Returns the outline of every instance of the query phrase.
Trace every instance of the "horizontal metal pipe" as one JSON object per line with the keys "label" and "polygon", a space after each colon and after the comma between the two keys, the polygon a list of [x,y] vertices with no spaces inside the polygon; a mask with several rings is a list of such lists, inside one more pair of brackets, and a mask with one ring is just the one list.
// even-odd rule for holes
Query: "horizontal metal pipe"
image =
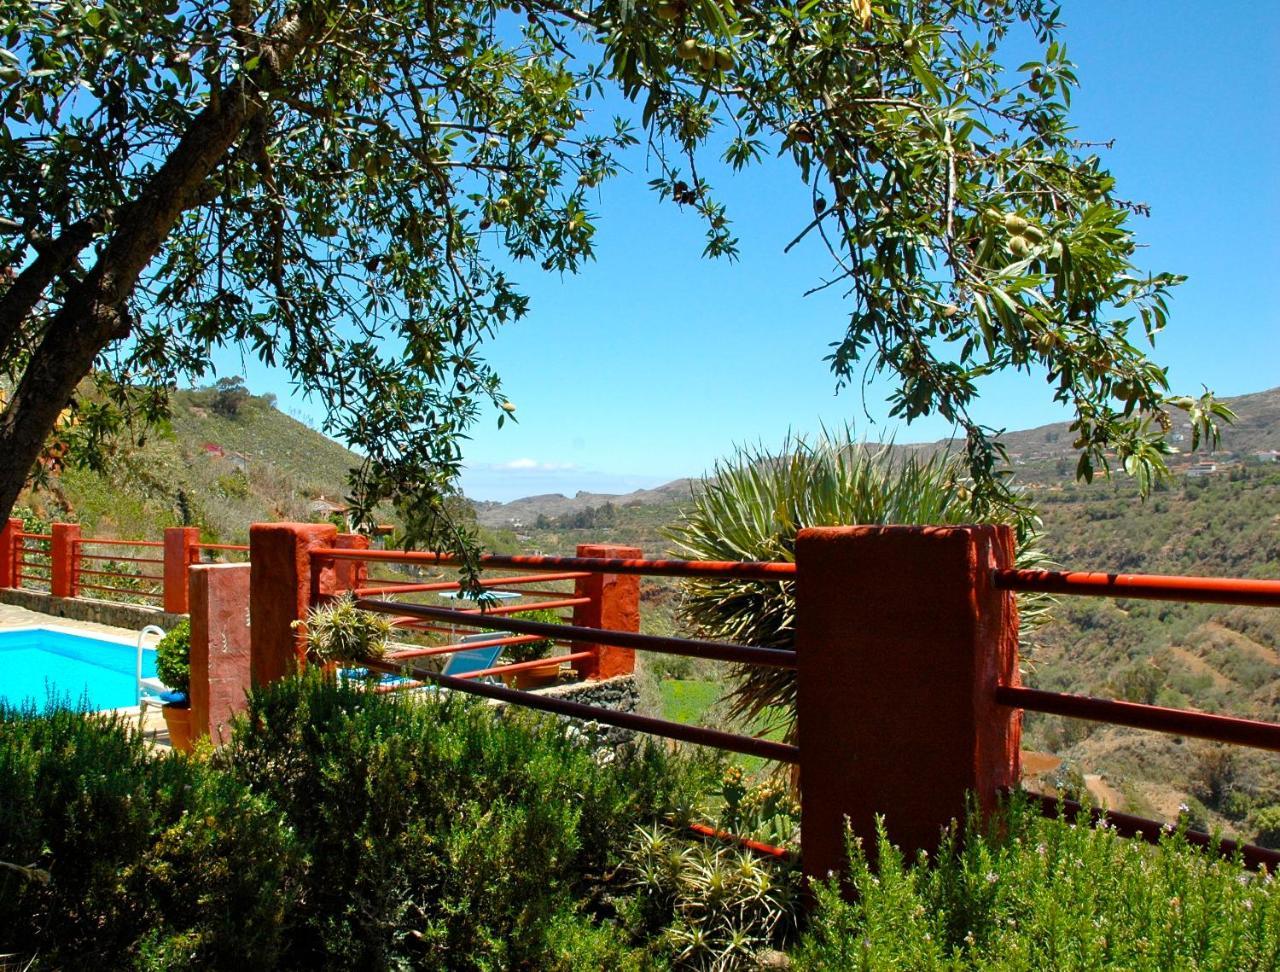
{"label": "horizontal metal pipe", "polygon": [[160,548],[164,546],[163,541],[134,540],[106,539],[102,538],[87,538],[81,537],[74,542],[80,545],[86,545],[90,544],[108,546],[122,546],[139,547]]}
{"label": "horizontal metal pipe", "polygon": [[469,672],[456,676],[460,678],[470,680],[531,670],[554,664],[558,665],[562,663],[575,661],[593,657],[594,652],[590,651],[579,652],[516,663],[509,663],[473,672]]}
{"label": "horizontal metal pipe", "polygon": [[[366,596],[374,594],[432,592],[444,592],[460,590],[461,584],[457,581],[422,583],[404,582],[382,579],[372,579],[385,587],[367,587],[356,589],[354,593],[358,596]],[[588,572],[568,572],[554,575],[543,574],[519,577],[487,578],[478,582],[479,586],[486,588],[514,586],[534,582],[545,582],[555,580],[569,580],[591,576]],[[358,557],[344,559],[359,559]]]}
{"label": "horizontal metal pipe", "polygon": [[401,674],[406,669],[412,678],[431,682],[445,688],[526,707],[673,739],[788,763],[798,763],[799,749],[793,745],[673,722],[628,712],[621,712],[572,701],[434,673],[407,666],[404,670],[387,663],[369,662],[366,667],[391,674]]}
{"label": "horizontal metal pipe", "polygon": [[727,643],[645,635],[635,633],[562,624],[554,624],[504,617],[483,616],[452,609],[423,605],[364,599],[358,599],[355,606],[376,612],[450,622],[468,626],[487,627],[522,634],[532,634],[574,642],[590,643],[699,658],[794,669],[796,665],[795,652]]}
{"label": "horizontal metal pipe", "polygon": [[79,559],[83,561],[110,562],[143,563],[163,565],[164,561],[160,558],[155,558],[120,556],[116,556],[100,554],[80,554]]}
{"label": "horizontal metal pipe", "polygon": [[79,589],[86,589],[116,593],[131,596],[135,596],[155,598],[159,599],[163,597],[162,593],[142,590],[132,590],[100,585],[85,583],[77,585]]}
{"label": "horizontal metal pipe", "polygon": [[[796,575],[795,563],[786,562],[766,562],[659,560],[613,558],[591,558],[518,555],[484,555],[479,558],[480,564],[490,568],[536,571],[580,571],[588,573],[604,573],[683,577],[716,577],[778,581],[792,580]],[[453,555],[430,552],[355,550],[332,548],[316,548],[310,551],[312,557],[324,559],[425,563],[444,566],[457,566],[461,561]]]}
{"label": "horizontal metal pipe", "polygon": [[1280,581],[1268,580],[1132,574],[1111,574],[1100,572],[1070,572],[1006,569],[995,569],[994,576],[996,587],[1007,590],[1075,595],[1280,607]]}
{"label": "horizontal metal pipe", "polygon": [[692,822],[687,825],[689,830],[700,835],[744,847],[757,853],[777,858],[794,856],[795,852],[789,849],[772,845],[714,828],[708,825],[696,822]]}
{"label": "horizontal metal pipe", "polygon": [[535,643],[546,639],[536,636],[523,635],[498,638],[493,639],[425,648],[414,648],[389,651],[386,656],[389,659],[403,659],[444,655],[480,648]]}
{"label": "horizontal metal pipe", "polygon": [[[1095,825],[1102,819],[1123,836],[1140,839],[1153,844],[1158,843],[1161,833],[1171,829],[1170,825],[1134,815],[1093,807],[1089,811],[1090,822]],[[1232,857],[1238,848],[1245,866],[1255,870],[1265,865],[1273,873],[1280,863],[1280,852],[1223,838],[1218,841],[1218,852],[1225,857]],[[1036,803],[1044,816],[1055,819],[1063,817],[1074,819],[1084,807],[1078,802],[1029,791],[1026,796]],[[1214,842],[1209,834],[1187,830],[1184,836],[1189,843],[1208,849]]]}
{"label": "horizontal metal pipe", "polygon": [[251,549],[248,545],[236,544],[200,543],[193,545],[196,549],[205,550],[212,550],[235,551],[247,552]]}
{"label": "horizontal metal pipe", "polygon": [[147,580],[161,583],[164,579],[162,575],[153,575],[138,573],[131,573],[97,570],[81,567],[77,570],[80,575],[85,575],[111,577],[126,579]]}
{"label": "horizontal metal pipe", "polygon": [[49,542],[52,540],[52,536],[48,534],[44,534],[18,531],[13,534],[14,537],[20,539],[28,539]]}
{"label": "horizontal metal pipe", "polygon": [[551,610],[591,603],[593,599],[588,596],[578,598],[563,598],[559,600],[528,603],[509,604],[487,609],[474,608],[458,609],[465,613],[484,616],[507,615],[537,610]]}
{"label": "horizontal metal pipe", "polygon": [[1115,724],[1275,751],[1280,751],[1280,724],[1157,706],[1018,687],[1000,686],[995,691],[996,701],[1001,704],[1026,710]]}

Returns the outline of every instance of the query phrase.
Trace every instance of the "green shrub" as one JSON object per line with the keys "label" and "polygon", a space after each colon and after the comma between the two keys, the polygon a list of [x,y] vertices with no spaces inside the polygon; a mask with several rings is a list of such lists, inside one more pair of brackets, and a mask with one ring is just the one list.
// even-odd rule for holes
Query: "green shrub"
{"label": "green shrub", "polygon": [[817,906],[807,934],[794,955],[796,969],[944,970],[987,969],[1274,969],[1280,959],[1280,885],[1188,844],[1180,831],[1166,834],[1157,848],[1118,836],[1113,829],[1090,827],[1084,817],[1075,826],[1043,819],[1026,807],[1014,806],[985,831],[971,820],[969,838],[961,843],[954,828],[937,856],[908,862],[880,831],[875,842],[877,864],[873,867],[856,841],[850,848],[849,897],[833,882],[817,888]]}
{"label": "green shrub", "polygon": [[500,720],[485,706],[452,694],[426,700],[369,694],[357,687],[311,674],[257,691],[219,762],[249,788],[271,800],[294,829],[307,864],[288,940],[290,962],[299,967],[385,967],[403,964],[456,968],[536,966],[555,922],[576,894],[615,867],[631,825],[675,810],[702,781],[653,746],[637,750],[603,764],[558,721],[508,709]]}
{"label": "green shrub", "polygon": [[1280,804],[1258,808],[1249,817],[1249,825],[1255,832],[1254,842],[1261,846],[1272,849],[1280,850]]}
{"label": "green shrub", "polygon": [[156,648],[156,668],[158,677],[166,686],[190,696],[190,621],[184,618],[158,642]]}
{"label": "green shrub", "polygon": [[0,860],[35,869],[35,874],[0,868],[0,953],[34,956],[52,968],[121,967],[131,955],[145,966],[149,950],[173,959],[157,967],[257,967],[258,958],[274,956],[282,919],[279,892],[289,868],[289,839],[270,807],[203,763],[150,751],[130,725],[119,719],[57,709],[41,714],[0,708]]}
{"label": "green shrub", "polygon": [[635,931],[640,939],[656,936],[680,968],[743,968],[758,951],[784,942],[795,926],[799,900],[799,875],[790,861],[764,858],[751,851],[720,842],[686,839],[664,826],[637,827],[623,871],[636,891]]}
{"label": "green shrub", "polygon": [[[503,653],[508,662],[514,663],[531,661],[547,657],[554,647],[554,641],[548,638],[537,641],[505,646]],[[553,624],[563,623],[563,618],[553,609],[538,609],[516,613],[511,616],[517,619]]]}

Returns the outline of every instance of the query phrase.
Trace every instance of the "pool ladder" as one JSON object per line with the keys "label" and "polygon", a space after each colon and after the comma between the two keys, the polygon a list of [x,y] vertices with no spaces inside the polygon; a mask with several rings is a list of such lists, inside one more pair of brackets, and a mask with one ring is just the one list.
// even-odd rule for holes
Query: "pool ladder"
{"label": "pool ladder", "polygon": [[148,636],[153,634],[163,638],[167,632],[155,625],[147,625],[140,630],[136,645],[135,693],[139,714],[139,727],[144,721],[146,705],[151,704],[161,704],[157,696],[166,689],[158,679],[143,679],[143,662],[144,642]]}

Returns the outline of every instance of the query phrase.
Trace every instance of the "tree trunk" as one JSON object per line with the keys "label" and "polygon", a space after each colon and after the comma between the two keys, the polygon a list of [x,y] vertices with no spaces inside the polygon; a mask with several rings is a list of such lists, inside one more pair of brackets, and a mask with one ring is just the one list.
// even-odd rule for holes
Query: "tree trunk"
{"label": "tree trunk", "polygon": [[155,257],[184,210],[197,201],[199,189],[248,124],[265,107],[257,93],[275,89],[299,53],[317,33],[320,14],[309,6],[285,16],[264,40],[259,67],[245,75],[196,116],[187,132],[135,200],[123,208],[98,261],[82,282],[72,287],[32,356],[13,395],[0,417],[0,521],[8,517],[62,410],[67,407],[80,381],[90,374],[95,359],[111,342],[128,336],[127,301],[146,266]]}

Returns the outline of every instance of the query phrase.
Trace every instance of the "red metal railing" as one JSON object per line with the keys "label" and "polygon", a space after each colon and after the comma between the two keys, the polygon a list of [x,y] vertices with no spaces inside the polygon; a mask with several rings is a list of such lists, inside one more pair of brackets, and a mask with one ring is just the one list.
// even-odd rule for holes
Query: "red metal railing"
{"label": "red metal railing", "polygon": [[[1280,752],[1280,724],[1182,709],[1004,685],[995,688],[996,702],[1015,708]],[[998,569],[992,572],[996,588],[1012,591],[1274,607],[1280,607],[1280,581],[1177,576]],[[1101,815],[1125,834],[1154,842],[1167,825],[1140,817],[1100,810],[1092,812],[1096,821]],[[1252,845],[1221,840],[1219,849],[1228,856],[1239,849],[1245,862],[1251,867],[1280,865],[1280,854]],[[1057,816],[1060,800],[1041,794],[1032,794],[1046,814]],[[1212,844],[1208,835],[1188,833],[1188,840],[1208,847]],[[1073,814],[1081,808],[1067,800]]]}
{"label": "red metal railing", "polygon": [[[675,577],[708,577],[782,581],[793,580],[797,574],[795,564],[788,562],[731,562],[564,557],[522,555],[483,555],[478,560],[485,568],[533,571],[572,571],[590,574],[603,573]],[[332,548],[317,548],[312,555],[321,559],[424,564],[443,566],[457,566],[462,562],[457,556],[435,552],[355,550]]]}
{"label": "red metal railing", "polygon": [[50,548],[52,541],[52,535],[21,531],[14,534],[13,541],[13,553],[16,583],[19,588],[26,587],[43,590],[47,590],[51,584],[52,556]]}
{"label": "red metal railing", "polygon": [[[367,668],[408,678],[401,688],[432,684],[500,701],[649,734],[788,763],[798,762],[799,750],[794,745],[585,704],[477,681],[481,678],[528,670],[552,663],[592,658],[595,648],[528,662],[502,665],[463,676],[447,676],[413,665],[415,659],[448,654],[485,645],[525,643],[549,638],[559,643],[600,645],[740,663],[795,669],[795,652],[734,644],[669,637],[509,617],[536,607],[568,608],[591,602],[591,598],[544,590],[527,592],[556,599],[532,604],[461,609],[383,600],[368,595],[460,590],[459,582],[436,582],[425,584],[375,582],[356,591],[358,608],[393,616],[398,624],[429,623],[476,627],[510,633],[513,637],[401,651]],[[480,585],[487,588],[505,588],[535,581],[576,580],[598,574],[728,578],[773,581],[794,579],[795,564],[763,562],[732,563],[604,558],[488,555],[479,559],[486,568],[536,572],[530,577],[486,578]],[[322,548],[310,551],[314,562],[347,561],[445,566],[458,564],[457,558],[432,552],[375,551]]]}
{"label": "red metal railing", "polygon": [[1280,606],[1280,581],[1264,580],[1129,574],[1110,574],[1098,572],[1066,572],[1008,569],[994,571],[995,586],[1005,590],[1087,596],[1097,596],[1275,607]]}
{"label": "red metal railing", "polygon": [[[75,592],[90,591],[96,594],[118,595],[126,599],[135,598],[163,601],[164,558],[142,556],[141,552],[165,547],[162,541],[80,538],[73,542],[72,553]],[[137,556],[115,553],[120,549],[140,552]],[[103,564],[106,569],[86,567],[85,562]],[[146,565],[159,566],[159,573],[148,573]],[[126,564],[140,566],[129,569],[112,569]],[[106,552],[84,553],[86,547]]]}

